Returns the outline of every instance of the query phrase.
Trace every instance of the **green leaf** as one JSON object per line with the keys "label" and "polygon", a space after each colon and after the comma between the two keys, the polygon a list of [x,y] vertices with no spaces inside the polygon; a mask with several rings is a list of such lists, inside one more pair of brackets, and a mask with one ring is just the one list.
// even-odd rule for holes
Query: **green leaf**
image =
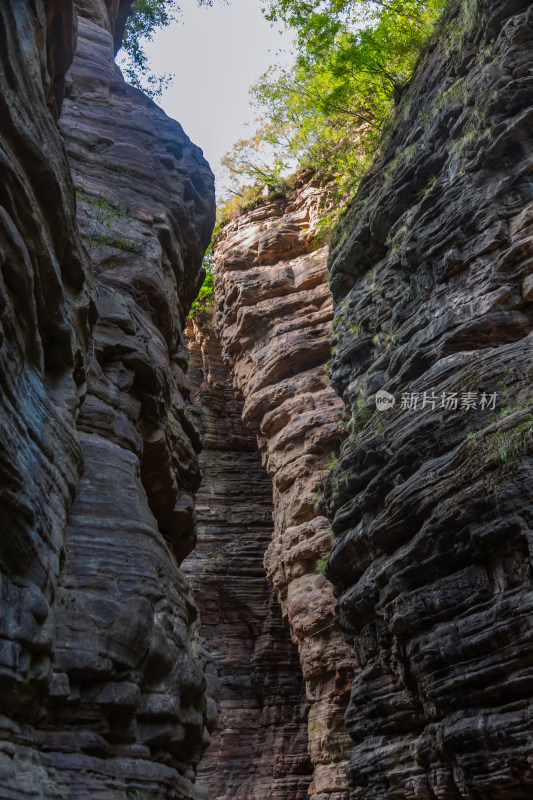
{"label": "green leaf", "polygon": [[312,167],[322,178],[333,181],[339,202],[353,192],[376,152],[396,97],[400,97],[426,41],[448,0],[284,0],[269,0],[265,14],[271,21],[281,21],[296,32],[296,51],[293,64],[289,67],[269,69],[251,89],[252,103],[256,111],[255,129],[251,136],[238,142],[223,160],[234,193],[239,193],[242,183],[258,186],[283,175],[288,169]]}

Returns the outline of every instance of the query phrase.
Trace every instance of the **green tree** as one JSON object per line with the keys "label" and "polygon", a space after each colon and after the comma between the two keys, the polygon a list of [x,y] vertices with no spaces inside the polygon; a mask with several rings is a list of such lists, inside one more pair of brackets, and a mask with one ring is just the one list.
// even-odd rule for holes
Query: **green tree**
{"label": "green tree", "polygon": [[[236,179],[257,180],[258,153],[269,148],[275,165],[296,164],[300,167],[313,167],[323,177],[332,178],[340,200],[352,192],[378,148],[386,121],[395,101],[399,99],[411,76],[415,63],[447,0],[393,0],[381,2],[374,0],[270,0],[264,14],[273,22],[280,21],[295,30],[296,53],[292,67],[268,70],[251,89],[252,102],[256,110],[256,130],[252,136],[239,142],[225,158],[224,164]],[[266,168],[262,154],[261,170]]]}

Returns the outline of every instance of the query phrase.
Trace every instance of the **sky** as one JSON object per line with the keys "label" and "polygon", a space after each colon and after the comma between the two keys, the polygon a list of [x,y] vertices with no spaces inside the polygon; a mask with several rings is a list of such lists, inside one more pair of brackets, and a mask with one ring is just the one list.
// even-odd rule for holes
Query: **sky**
{"label": "sky", "polygon": [[[244,138],[248,132],[243,123],[253,120],[253,111],[249,105],[248,88],[270,65],[281,59],[287,61],[291,42],[290,34],[271,27],[260,11],[266,0],[230,0],[227,4],[220,0],[215,0],[213,6],[198,6],[196,0],[181,0],[182,14],[179,21],[156,33],[152,42],[147,44],[146,49],[154,73],[175,73],[173,84],[157,101],[169,116],[179,121],[187,134],[203,151],[217,177],[217,196],[222,192],[222,180],[219,166],[221,158],[239,138]],[[275,56],[281,50],[285,55]]]}

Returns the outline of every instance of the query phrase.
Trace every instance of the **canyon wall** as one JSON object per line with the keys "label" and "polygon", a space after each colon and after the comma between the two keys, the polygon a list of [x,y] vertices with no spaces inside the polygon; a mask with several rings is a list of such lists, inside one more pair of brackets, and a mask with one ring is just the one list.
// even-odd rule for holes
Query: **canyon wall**
{"label": "canyon wall", "polygon": [[[72,2],[51,0],[35,5],[5,2],[0,12],[2,32],[2,155],[6,179],[2,188],[2,396],[1,437],[2,591],[0,796],[116,800],[136,791],[151,798],[193,798],[196,767],[216,718],[215,699],[206,695],[206,677],[212,668],[198,637],[197,611],[179,564],[195,543],[194,493],[199,484],[198,435],[185,412],[187,353],[182,331],[189,306],[201,281],[201,261],[214,221],[213,177],[205,160],[181,129],[140,92],[126,85],[114,64],[116,19],[130,3],[81,2],[77,30]],[[60,124],[69,158],[55,124],[66,90]],[[77,34],[74,65],[66,77]]]}
{"label": "canyon wall", "polygon": [[243,399],[234,388],[209,313],[196,312],[187,329],[191,364],[189,374],[193,402],[190,413],[202,435],[204,448],[199,456],[203,479],[197,495],[198,545],[182,566],[190,580],[201,617],[201,630],[213,656],[220,683],[220,720],[199,770],[198,784],[209,800],[306,800],[312,771],[307,752],[307,706],[296,647],[292,643],[272,586],[266,580],[263,559],[272,536],[272,482],[262,467],[255,436],[241,423]]}
{"label": "canyon wall", "polygon": [[326,279],[326,247],[317,245],[317,225],[323,192],[309,174],[301,176],[288,196],[268,200],[225,225],[214,248],[215,324],[220,336],[225,360],[231,368],[234,384],[243,397],[242,422],[256,434],[265,470],[272,477],[274,530],[265,558],[267,577],[274,586],[299,656],[309,705],[308,746],[314,770],[309,792],[316,800],[344,800],[346,793],[345,763],[351,747],[342,722],[352,675],[351,655],[334,621],[334,600],[330,585],[321,573],[321,566],[331,547],[329,524],[318,508],[320,491],[328,459],[339,443],[342,404],[328,384],[326,375],[333,304]]}
{"label": "canyon wall", "polygon": [[[533,309],[531,180],[533,12],[529,3],[518,0],[458,4],[438,32],[401,101],[390,141],[362,184],[339,228],[329,267],[335,303],[335,328],[332,382],[350,410],[350,431],[327,483],[326,500],[335,538],[328,573],[339,596],[339,620],[358,662],[345,722],[355,743],[348,769],[351,798],[362,800],[460,800],[524,800],[533,793],[530,704],[533,693],[533,593],[531,563],[533,448]],[[396,402],[376,411],[375,394],[386,390]]]}
{"label": "canyon wall", "polygon": [[[389,138],[339,226],[329,258],[331,293],[317,227],[324,190],[306,173],[285,196],[273,195],[225,225],[214,250],[215,312],[189,322],[192,397],[187,372],[186,317],[202,279],[201,261],[214,221],[213,177],[200,152],[151,100],[125,84],[113,61],[131,0],[78,0],[79,20],[71,0],[4,1],[0,8],[0,159],[0,520],[0,800],[122,800],[129,795],[164,800],[392,800],[527,800],[533,787],[530,717],[533,660],[530,484],[533,476],[532,76],[533,10],[524,0],[471,0],[453,5],[405,90]],[[220,708],[220,725],[195,778]],[[185,576],[189,575],[204,622],[200,638],[198,611]]]}
{"label": "canyon wall", "polygon": [[[64,76],[73,58],[75,30],[72,1],[40,3],[2,2],[0,9],[1,46],[0,51],[0,156],[3,170],[0,191],[0,510],[2,533],[0,541],[1,608],[0,619],[0,796],[7,799],[34,796],[38,786],[54,781],[34,753],[34,727],[42,717],[44,700],[53,691],[54,619],[52,608],[58,581],[62,549],[69,511],[82,468],[82,452],[76,435],[75,418],[85,383],[85,354],[95,311],[86,254],[76,224],[76,205],[66,156],[56,125],[63,95]],[[59,797],[59,792],[45,792],[42,797]]]}

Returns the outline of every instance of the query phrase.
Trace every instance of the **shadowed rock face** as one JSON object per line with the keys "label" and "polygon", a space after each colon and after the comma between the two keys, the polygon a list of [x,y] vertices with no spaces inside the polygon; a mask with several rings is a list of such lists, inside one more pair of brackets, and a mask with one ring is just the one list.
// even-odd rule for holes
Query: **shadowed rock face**
{"label": "shadowed rock face", "polygon": [[[215,714],[208,714],[204,669],[209,670],[208,657],[197,639],[197,612],[178,564],[195,544],[193,497],[200,480],[196,452],[200,442],[184,411],[188,390],[182,324],[201,277],[201,260],[214,220],[213,178],[206,162],[178,125],[139,92],[126,86],[113,63],[114,44],[111,31],[80,18],[76,59],[69,75],[61,122],[74,182],[54,120],[74,31],[72,4],[49,2],[33,16],[24,4],[2,4],[0,21],[9,50],[2,49],[2,152],[6,178],[2,186],[2,315],[1,516],[4,525],[0,561],[2,576],[0,733],[2,738],[0,798],[123,800],[128,789],[153,798],[193,798],[194,769],[208,741]],[[88,347],[89,325],[95,321],[95,299],[99,316]]]}
{"label": "shadowed rock face", "polygon": [[[62,545],[69,510],[82,468],[82,456],[75,429],[75,418],[85,383],[85,352],[94,309],[87,280],[87,258],[76,227],[75,202],[67,159],[55,122],[62,97],[61,85],[72,57],[74,42],[73,10],[70,2],[25,3],[6,1],[0,6],[0,157],[1,161],[0,202],[0,543],[0,739],[31,740],[31,726],[43,712],[42,699],[51,691],[54,624],[51,608],[58,580]],[[38,785],[47,777],[30,752],[6,743],[2,749],[0,797],[25,798],[25,784],[17,781],[18,774]]]}
{"label": "shadowed rock face", "polygon": [[224,355],[232,367],[234,383],[244,396],[243,421],[256,434],[265,469],[273,480],[274,532],[265,559],[267,576],[276,588],[284,617],[288,620],[293,641],[297,644],[310,707],[308,730],[310,756],[314,766],[314,780],[309,789],[312,797],[339,800],[346,797],[344,767],[351,744],[341,724],[351,677],[350,653],[334,623],[334,600],[329,583],[317,570],[317,560],[326,556],[331,546],[327,520],[317,510],[317,490],[321,487],[329,454],[339,443],[342,405],[326,380],[325,365],[330,353],[329,336],[333,307],[325,275],[326,248],[316,249],[313,236],[321,194],[307,174],[287,200],[272,200],[226,225],[215,247],[216,324],[221,336]]}
{"label": "shadowed rock face", "polygon": [[80,430],[101,434],[108,425],[118,443],[140,456],[141,477],[150,506],[179,561],[194,547],[194,519],[190,494],[199,484],[197,460],[191,441],[199,442],[184,412],[184,397],[189,393],[184,374],[188,362],[182,330],[188,308],[197,291],[202,257],[214,220],[213,177],[199,149],[191,144],[181,128],[142,93],[126,86],[114,64],[110,33],[88,21],[80,20],[79,41],[75,62],[69,77],[66,101],[61,121],[77,193],[79,224],[87,244],[98,293],[99,319],[88,357],[96,384],[82,410]]}
{"label": "shadowed rock face", "polygon": [[191,582],[201,618],[201,630],[213,655],[220,682],[220,720],[200,767],[198,783],[210,800],[306,800],[312,769],[307,754],[307,706],[296,647],[292,643],[272,586],[267,582],[263,565],[264,555],[272,535],[272,481],[262,468],[255,436],[241,424],[242,399],[232,386],[230,374],[222,359],[221,345],[208,315],[197,314],[187,327],[192,366],[189,373],[194,404],[191,411],[202,433],[204,448],[199,459],[204,480],[197,495],[198,546],[182,565]]}
{"label": "shadowed rock face", "polygon": [[[100,313],[90,346],[88,394],[77,421],[86,467],[72,511],[64,565],[56,598],[57,628],[56,670],[69,681],[70,692],[57,712],[61,728],[80,728],[80,740],[89,735],[85,759],[60,754],[57,762],[78,769],[98,754],[140,759],[125,778],[137,781],[150,796],[175,784],[177,796],[192,797],[191,764],[198,763],[206,743],[205,679],[196,652],[196,612],[184,578],[175,565],[195,546],[194,493],[199,484],[196,435],[184,412],[186,354],[181,328],[188,303],[198,282],[201,259],[213,221],[212,175],[199,150],[191,144],[179,126],[139,92],[125,86],[113,62],[112,35],[90,21],[80,20],[78,50],[69,78],[61,122],[77,190],[79,222],[90,253]],[[166,765],[158,778],[158,767],[145,770],[147,758]],[[55,732],[49,746],[58,745]]]}
{"label": "shadowed rock face", "polygon": [[[532,242],[531,165],[533,15],[527,2],[481,2],[478,18],[450,18],[447,39],[438,37],[402,101],[391,143],[364,181],[344,221],[330,263],[337,332],[332,381],[352,412],[351,430],[326,493],[335,539],[328,570],[340,596],[338,616],[359,664],[345,721],[355,743],[349,766],[350,797],[360,800],[459,800],[520,800],[533,794],[530,708],[533,659],[531,557],[531,484],[533,475]],[[381,387],[396,397],[394,408],[377,413],[373,395]],[[412,407],[411,393],[419,393],[417,408]]]}

